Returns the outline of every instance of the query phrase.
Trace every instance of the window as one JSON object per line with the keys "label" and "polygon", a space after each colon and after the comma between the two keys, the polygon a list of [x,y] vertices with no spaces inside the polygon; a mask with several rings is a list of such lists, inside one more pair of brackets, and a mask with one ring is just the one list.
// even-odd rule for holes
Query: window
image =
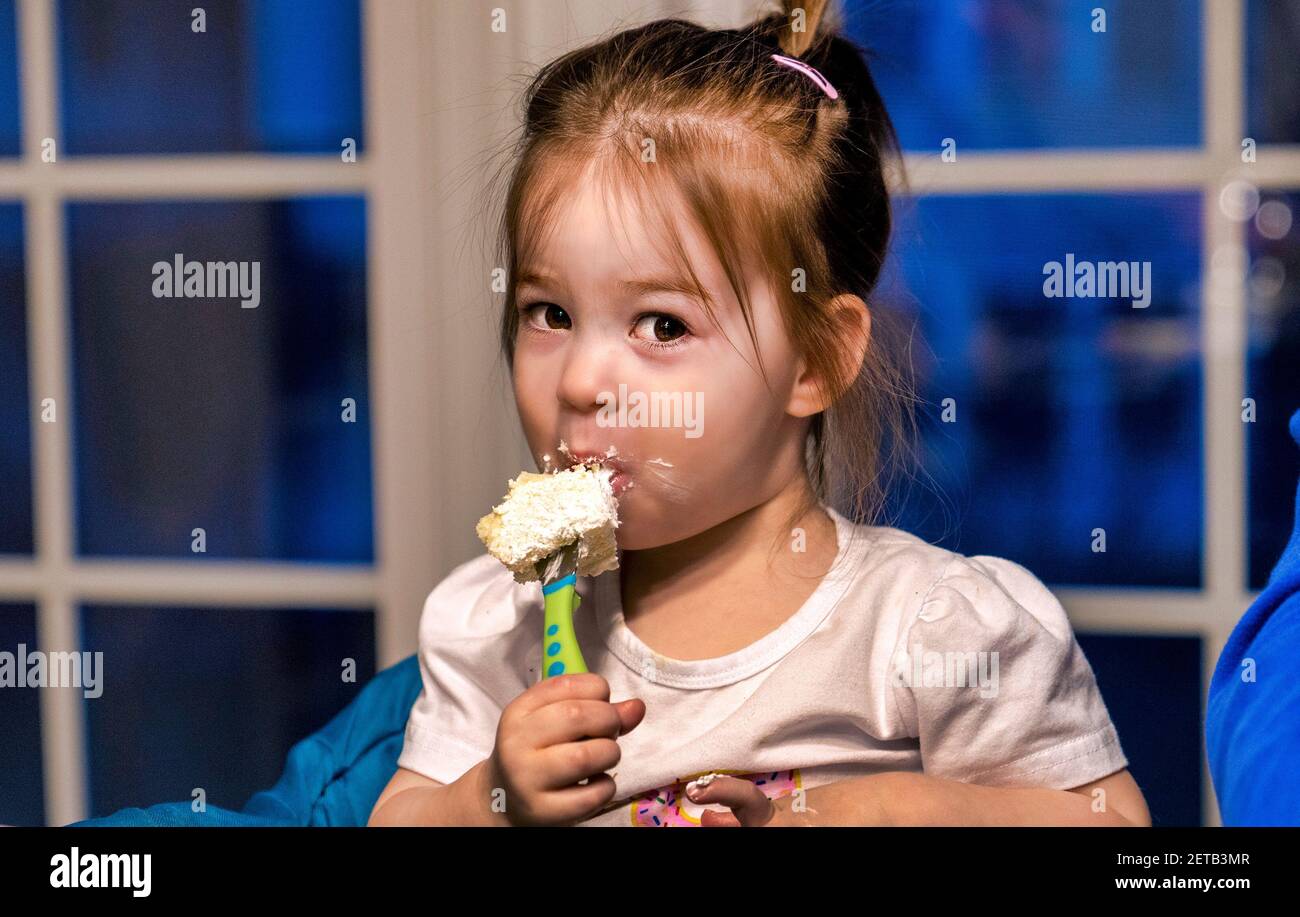
{"label": "window", "polygon": [[[371,563],[373,559],[365,300],[365,210],[363,197],[314,197],[247,201],[75,202],[67,207],[71,372],[78,420],[75,452],[78,553],[87,556],[193,557],[193,530],[202,529],[206,557]],[[154,267],[162,263],[176,278],[175,257],[191,262],[256,265],[257,305],[246,309],[238,296],[197,298],[140,296],[155,283]]]}
{"label": "window", "polygon": [[[200,789],[209,804],[239,809],[253,793],[270,787],[279,779],[289,747],[326,724],[375,673],[374,617],[365,609],[317,609],[88,605],[79,608],[82,645],[105,648],[105,689],[100,697],[86,700],[88,769],[93,812],[104,815],[148,801],[188,800]],[[356,682],[341,680],[342,666],[355,665]]]}
{"label": "window", "polygon": [[7,157],[18,156],[20,149],[17,48],[15,0],[0,0],[0,156]]}
{"label": "window", "polygon": [[359,0],[208,2],[201,28],[191,3],[70,1],[22,5],[0,0],[0,418],[0,484],[6,495],[0,521],[0,650],[102,653],[101,691],[5,691],[0,725],[0,824],[60,824],[133,806],[188,799],[201,788],[208,804],[236,809],[278,777],[289,749],[344,707],[376,671],[377,585],[371,450],[368,206]]}
{"label": "window", "polygon": [[1200,4],[1186,0],[1124,0],[1103,5],[1089,0],[999,0],[933,3],[908,0],[888,4],[846,3],[849,30],[875,54],[873,68],[904,145],[910,150],[930,150],[951,136],[961,149],[1115,148],[1199,145],[1201,128]]}
{"label": "window", "polygon": [[[901,527],[962,553],[1012,557],[1051,584],[1201,588],[1201,400],[1199,297],[1200,209],[1196,195],[1040,194],[1029,196],[976,195],[923,197],[900,214],[895,272],[883,279],[881,296],[916,315],[928,352],[916,353],[917,381],[937,415],[955,420],[928,424],[926,468],[942,499],[913,499],[906,506]],[[1124,297],[1045,299],[1044,265],[1111,260],[1119,251],[1129,264],[1150,264],[1149,278],[1131,286]],[[1103,536],[1105,551],[1092,550]],[[1135,309],[1137,296],[1150,301]]]}
{"label": "window", "polygon": [[1254,434],[1247,439],[1249,546],[1249,588],[1262,589],[1292,531],[1296,481],[1300,470],[1300,461],[1286,427],[1300,397],[1300,234],[1293,225],[1300,210],[1300,192],[1266,191],[1250,199],[1254,211],[1247,223],[1249,273],[1244,277],[1249,308],[1247,392],[1257,413]]}
{"label": "window", "polygon": [[3,512],[0,516],[0,554],[31,555],[33,548],[30,403],[28,386],[27,329],[25,302],[24,240],[21,206],[0,201],[0,424],[5,434],[0,440],[0,487],[5,495]]}
{"label": "window", "polygon": [[[308,4],[287,0],[228,0],[198,4],[173,0],[61,0],[59,37],[61,113],[65,152],[74,154],[248,153],[337,153],[343,138],[352,137],[361,149],[360,13],[358,0],[337,0]],[[203,9],[201,22],[193,11]]]}

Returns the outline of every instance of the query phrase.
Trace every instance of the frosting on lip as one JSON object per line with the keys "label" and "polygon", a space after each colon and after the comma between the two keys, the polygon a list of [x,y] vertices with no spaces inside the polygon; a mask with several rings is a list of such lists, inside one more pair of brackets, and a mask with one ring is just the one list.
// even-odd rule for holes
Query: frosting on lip
{"label": "frosting on lip", "polygon": [[583,463],[588,464],[596,463],[620,471],[624,470],[624,463],[615,446],[611,444],[603,454],[590,451],[574,451],[562,438],[558,448],[573,464]]}
{"label": "frosting on lip", "polygon": [[[613,485],[615,496],[620,496],[636,485],[628,466],[630,458],[622,456],[613,444],[609,445],[603,453],[586,450],[576,450],[561,439],[557,449],[568,458],[571,467],[580,464],[595,465],[611,470],[615,476],[620,478],[617,484]],[[652,459],[648,462],[673,467],[662,459]],[[549,453],[543,456],[546,467],[550,467],[551,457]]]}

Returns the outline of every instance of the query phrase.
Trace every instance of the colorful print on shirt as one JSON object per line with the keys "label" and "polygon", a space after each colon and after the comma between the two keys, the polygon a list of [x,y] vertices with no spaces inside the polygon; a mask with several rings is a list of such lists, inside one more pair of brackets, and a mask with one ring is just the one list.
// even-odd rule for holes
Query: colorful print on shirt
{"label": "colorful print on shirt", "polygon": [[796,768],[772,772],[743,772],[722,769],[701,771],[678,779],[675,783],[647,792],[629,805],[632,826],[651,827],[700,826],[703,811],[729,811],[727,807],[716,804],[697,804],[686,797],[685,788],[690,782],[710,773],[746,779],[758,786],[766,796],[773,799],[792,794],[802,785],[800,771]]}

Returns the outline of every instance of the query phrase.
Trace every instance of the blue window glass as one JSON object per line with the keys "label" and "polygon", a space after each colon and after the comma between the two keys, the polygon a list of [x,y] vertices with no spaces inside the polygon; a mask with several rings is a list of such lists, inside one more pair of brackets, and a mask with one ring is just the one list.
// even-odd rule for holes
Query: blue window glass
{"label": "blue window glass", "polygon": [[0,0],[0,156],[18,156],[21,150],[20,131],[20,111],[18,81],[18,53],[16,37],[16,9],[14,0]]}
{"label": "blue window glass", "polygon": [[[1090,0],[989,0],[985,2],[931,2],[927,0],[897,0],[887,3],[851,0],[845,4],[845,31],[875,55],[871,67],[906,150],[938,152],[945,138],[952,138],[961,149],[1080,147],[1195,146],[1201,141],[1200,80],[1200,3],[1183,0],[1116,0],[1102,5]],[[1094,8],[1106,10],[1105,32],[1094,31]]]}
{"label": "blue window glass", "polygon": [[[347,562],[373,562],[371,472],[367,356],[364,200],[349,197],[237,202],[74,203],[67,206],[75,434],[77,548],[82,555],[200,557]],[[199,297],[154,296],[187,292],[183,283],[167,289],[162,281],[189,273]],[[209,269],[233,263],[256,296],[245,297],[230,272]],[[202,528],[206,554],[192,552],[191,532]]]}
{"label": "blue window glass", "polygon": [[1202,825],[1203,786],[1202,677],[1203,644],[1200,637],[1086,633],[1078,632],[1077,639],[1093,669],[1100,690],[1129,762],[1128,769],[1144,794],[1154,827]]}
{"label": "blue window glass", "polygon": [[1262,589],[1287,542],[1293,526],[1296,482],[1300,474],[1300,454],[1288,432],[1289,417],[1300,408],[1300,225],[1300,193],[1264,193],[1246,228],[1251,269],[1247,279],[1249,318],[1246,397],[1254,399],[1255,421],[1245,424],[1249,547],[1249,589]]}
{"label": "blue window glass", "polygon": [[0,429],[5,433],[0,439],[0,520],[0,553],[31,554],[33,550],[32,445],[29,397],[22,210],[19,204],[0,203]]}
{"label": "blue window glass", "polygon": [[[362,98],[359,0],[213,0],[200,4],[177,0],[62,0],[59,7],[60,97],[64,148],[73,154],[264,152],[340,154],[345,137],[362,147]],[[205,10],[204,32],[194,32],[193,8]]]}
{"label": "blue window glass", "polygon": [[[204,789],[208,805],[239,810],[253,793],[270,787],[280,776],[290,747],[320,728],[353,699],[375,673],[374,613],[369,610],[84,606],[81,621],[81,650],[104,652],[103,694],[85,700],[91,818],[110,814],[124,807],[190,800],[195,787]],[[344,681],[344,661],[355,660],[356,681]]]}
{"label": "blue window glass", "polygon": [[[45,821],[39,688],[10,686],[0,689],[0,777],[0,825],[21,826],[41,826]],[[0,652],[11,653],[18,665],[20,653],[30,654],[42,649],[37,642],[35,607],[31,604],[1,603],[0,608]]]}
{"label": "blue window glass", "polygon": [[1296,49],[1300,44],[1300,0],[1247,0],[1246,93],[1247,134],[1259,143],[1300,143],[1300,71],[1295,62]]}
{"label": "blue window glass", "polygon": [[[919,392],[927,403],[918,409],[925,456],[924,471],[890,508],[904,528],[955,551],[1009,557],[1054,584],[1200,587],[1202,539],[1201,376],[1199,356],[1199,197],[1195,195],[1063,195],[938,197],[900,202],[899,233],[878,296],[917,321],[925,345],[912,348]],[[1128,297],[1046,296],[1047,271],[1073,274],[1078,294],[1083,263],[1137,262],[1135,277],[1148,274],[1145,297],[1132,285]],[[944,422],[942,412],[951,397],[956,422]]]}

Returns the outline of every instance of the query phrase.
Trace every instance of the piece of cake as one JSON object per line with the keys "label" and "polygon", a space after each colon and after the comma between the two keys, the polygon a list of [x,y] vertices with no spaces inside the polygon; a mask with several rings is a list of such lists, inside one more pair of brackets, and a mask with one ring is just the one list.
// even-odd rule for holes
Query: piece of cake
{"label": "piece of cake", "polygon": [[595,576],[618,567],[615,531],[618,525],[617,506],[611,483],[614,470],[594,462],[576,464],[566,470],[549,473],[522,472],[508,483],[508,491],[503,501],[477,522],[476,531],[487,550],[511,571],[516,582],[523,583],[540,580],[535,564],[572,543],[578,543],[577,574],[584,576]]}

